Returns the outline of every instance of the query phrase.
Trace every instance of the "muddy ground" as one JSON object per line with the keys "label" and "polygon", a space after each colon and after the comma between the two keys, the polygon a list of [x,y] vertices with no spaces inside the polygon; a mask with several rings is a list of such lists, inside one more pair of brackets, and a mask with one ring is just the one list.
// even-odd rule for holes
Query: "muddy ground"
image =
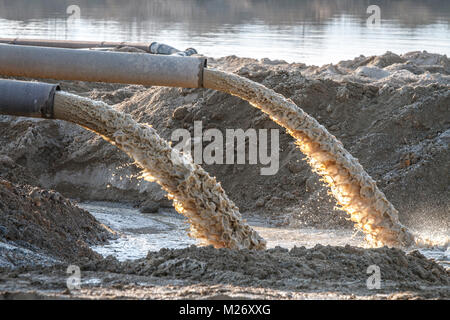
{"label": "muddy ground", "polygon": [[0,268],[9,268],[14,269],[25,266],[45,266],[57,264],[63,264],[68,261],[76,261],[82,258],[93,260],[102,259],[99,254],[90,249],[90,246],[105,243],[108,239],[112,239],[117,235],[107,227],[101,224],[88,212],[80,208],[57,192],[27,185],[22,186],[14,185],[6,180],[0,179]]}
{"label": "muddy ground", "polygon": [[[73,291],[72,296],[83,298],[215,298],[219,297],[276,298],[449,298],[449,272],[416,252],[408,254],[396,249],[365,249],[349,247],[333,247],[297,248],[290,251],[280,248],[258,253],[194,248],[149,253],[148,258],[123,264],[111,258],[104,260],[88,247],[116,236],[85,211],[76,207],[76,200],[102,200],[128,202],[151,211],[172,205],[157,185],[140,179],[140,171],[127,156],[94,134],[74,125],[60,121],[40,120],[0,116],[0,268],[0,289],[3,298],[32,297],[71,297],[66,286],[66,266],[73,263],[81,266],[84,281],[82,289]],[[261,83],[289,98],[328,128],[360,162],[399,211],[401,221],[412,229],[449,236],[450,226],[450,89],[450,60],[445,56],[420,51],[401,55],[390,53],[375,57],[360,57],[334,65],[318,67],[267,60],[257,60],[233,57],[209,60],[209,65],[236,73]],[[273,176],[259,176],[260,165],[205,165],[206,170],[218,179],[245,216],[264,218],[267,224],[287,227],[352,228],[344,212],[334,209],[335,202],[311,171],[290,137],[279,127],[246,102],[226,94],[204,89],[189,89],[61,82],[61,89],[110,103],[117,109],[131,114],[137,121],[151,123],[164,138],[169,139],[174,129],[183,128],[193,131],[193,121],[203,121],[203,129],[280,128],[280,170]],[[372,264],[381,265],[384,282],[381,291],[374,292],[366,288],[367,267]]]}
{"label": "muddy ground", "polygon": [[[119,262],[112,257],[102,260],[90,260],[80,264],[82,280],[81,289],[67,290],[66,282],[68,278],[65,267],[32,268],[28,270],[3,272],[1,276],[1,298],[95,298],[202,299],[230,299],[234,298],[255,299],[301,299],[305,298],[330,299],[404,299],[409,298],[450,299],[449,273],[433,262],[428,260],[416,250],[406,255],[402,250],[385,248],[373,249],[364,249],[350,246],[338,247],[318,245],[310,249],[296,247],[290,250],[278,247],[264,251],[234,250],[192,246],[185,249],[163,249],[158,252],[150,252],[146,258],[133,261]],[[367,269],[371,265],[381,265],[382,279],[380,290],[368,289],[366,282],[368,278]]]}

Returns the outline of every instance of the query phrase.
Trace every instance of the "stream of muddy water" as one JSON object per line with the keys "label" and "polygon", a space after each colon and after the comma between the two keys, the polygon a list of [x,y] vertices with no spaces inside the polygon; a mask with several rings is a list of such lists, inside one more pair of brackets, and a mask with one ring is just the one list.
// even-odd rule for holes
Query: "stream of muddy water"
{"label": "stream of muddy water", "polygon": [[[238,209],[225,193],[218,181],[197,165],[186,155],[171,148],[170,144],[159,136],[154,129],[144,124],[138,124],[128,115],[115,111],[106,104],[61,91],[55,94],[54,118],[73,122],[95,132],[133,158],[143,170],[143,175],[146,180],[157,182],[168,193],[168,197],[173,200],[175,209],[189,220],[190,228],[189,235],[215,247],[262,249],[266,248],[266,241],[242,220]],[[323,182],[327,185],[341,208],[347,212],[357,228],[365,233],[365,240],[373,246],[387,245],[392,246],[411,247],[415,242],[422,247],[436,246],[434,240],[414,236],[398,219],[398,212],[378,188],[375,182],[365,171],[356,158],[346,151],[341,143],[320,124],[291,101],[260,84],[239,76],[213,69],[204,69],[204,87],[221,91],[240,97],[265,113],[275,122],[287,129],[288,133],[295,138],[300,151],[305,154],[312,170],[322,176]]]}
{"label": "stream of muddy water", "polygon": [[[188,236],[189,225],[186,218],[177,213],[170,210],[161,210],[156,214],[144,214],[130,205],[107,202],[84,202],[77,205],[93,214],[101,222],[119,233],[119,237],[105,245],[91,247],[105,257],[111,255],[121,261],[138,259],[147,256],[149,251],[157,251],[163,248],[169,248],[178,249],[200,244],[197,240]],[[284,228],[271,226],[261,220],[249,219],[247,223],[267,241],[267,248],[273,248],[277,246],[285,248],[302,247],[311,248],[317,245],[343,246],[348,245],[359,247],[367,247],[363,233],[356,233],[352,230],[317,229],[313,228]],[[445,247],[435,247],[431,249],[420,249],[419,251],[428,258],[433,259],[447,269],[450,269],[450,246]]]}

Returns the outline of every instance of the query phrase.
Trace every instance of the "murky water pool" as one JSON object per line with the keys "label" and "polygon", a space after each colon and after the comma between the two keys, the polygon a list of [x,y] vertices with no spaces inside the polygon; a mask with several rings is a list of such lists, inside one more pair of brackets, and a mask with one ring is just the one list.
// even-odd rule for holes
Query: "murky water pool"
{"label": "murky water pool", "polygon": [[[119,233],[119,238],[101,246],[94,246],[92,249],[104,256],[112,255],[121,261],[145,257],[149,251],[156,251],[162,248],[184,248],[199,242],[189,237],[187,220],[182,216],[174,212],[160,210],[158,214],[144,214],[126,204],[103,202],[85,202],[77,205],[93,214],[101,222]],[[261,221],[249,220],[249,224],[254,228],[267,240],[268,248],[279,246],[288,248],[304,246],[310,248],[318,244],[324,245],[341,246],[349,245],[361,247],[366,247],[362,233],[356,233],[350,230],[328,230],[308,228],[297,229],[283,228],[268,226]],[[428,258],[434,259],[446,268],[450,268],[450,247],[445,247],[419,250]]]}
{"label": "murky water pool", "polygon": [[148,251],[156,251],[162,248],[183,248],[197,243],[197,240],[190,238],[187,231],[188,227],[187,220],[177,213],[165,212],[162,211],[157,214],[144,214],[129,206],[122,204],[99,202],[80,203],[80,207],[92,213],[100,222],[120,233],[120,238],[111,241],[106,245],[93,247],[93,250],[105,256],[112,255],[121,261],[129,259],[136,259],[145,257]]}

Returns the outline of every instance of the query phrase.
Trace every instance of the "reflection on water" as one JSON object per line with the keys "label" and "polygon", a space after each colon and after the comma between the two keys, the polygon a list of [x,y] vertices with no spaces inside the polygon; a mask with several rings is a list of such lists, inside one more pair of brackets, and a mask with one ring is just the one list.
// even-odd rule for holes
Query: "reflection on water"
{"label": "reflection on water", "polygon": [[[307,1],[295,0],[152,0],[130,0],[126,1],[112,0],[79,0],[75,3],[81,8],[80,19],[68,23],[66,9],[75,2],[70,0],[18,0],[14,1],[0,0],[0,37],[17,37],[88,40],[163,42],[182,49],[194,47],[203,54],[216,57],[234,54],[240,56],[259,58],[266,57],[313,64],[335,63],[343,59],[350,59],[361,54],[368,55],[384,53],[389,50],[398,53],[420,50],[450,55],[450,0],[425,1],[413,0],[408,1],[312,0]],[[366,12],[368,5],[377,4],[381,10],[381,28],[367,28],[366,21],[369,16]]]}

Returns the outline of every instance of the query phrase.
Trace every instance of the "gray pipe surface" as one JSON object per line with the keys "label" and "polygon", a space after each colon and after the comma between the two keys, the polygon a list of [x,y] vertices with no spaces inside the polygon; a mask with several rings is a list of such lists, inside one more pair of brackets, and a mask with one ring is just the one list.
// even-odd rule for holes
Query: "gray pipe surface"
{"label": "gray pipe surface", "polygon": [[155,43],[141,43],[123,42],[101,41],[93,41],[71,40],[62,40],[40,39],[11,38],[0,38],[0,43],[17,45],[36,46],[66,48],[76,49],[91,48],[130,47],[134,47],[145,51],[149,53],[151,52],[150,48]]}
{"label": "gray pipe surface", "polygon": [[203,70],[206,65],[206,58],[157,55],[152,55],[144,53],[131,53],[109,52],[26,46],[20,46],[4,44],[0,44],[0,75],[17,77],[46,78],[61,80],[75,80],[95,82],[102,82],[132,84],[193,88],[203,87]]}
{"label": "gray pipe surface", "polygon": [[156,42],[148,43],[121,42],[103,41],[93,41],[71,40],[62,40],[40,39],[12,38],[0,38],[0,43],[9,44],[31,46],[53,47],[60,48],[80,49],[97,48],[111,48],[134,47],[149,53],[156,54],[189,56],[193,54],[197,54],[197,51],[193,48],[187,48],[186,50],[182,51],[168,45]]}
{"label": "gray pipe surface", "polygon": [[53,108],[55,91],[60,89],[57,84],[51,84],[35,82],[30,82],[11,80],[0,79],[0,114],[16,116],[22,116],[42,118],[53,118]]}

